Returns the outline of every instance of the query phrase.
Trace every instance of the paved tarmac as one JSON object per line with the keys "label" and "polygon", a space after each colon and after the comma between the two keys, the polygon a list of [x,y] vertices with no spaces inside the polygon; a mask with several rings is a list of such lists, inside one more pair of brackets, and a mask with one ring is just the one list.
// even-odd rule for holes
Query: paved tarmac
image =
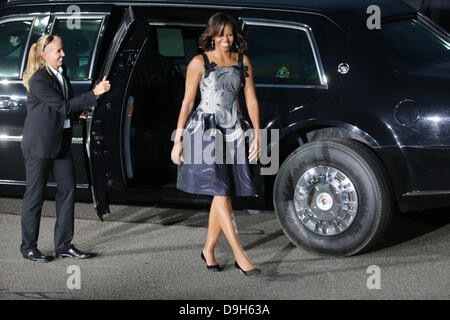
{"label": "paved tarmac", "polygon": [[[97,220],[91,204],[76,203],[75,244],[79,249],[97,253],[97,257],[87,260],[64,259],[42,264],[22,259],[19,250],[21,236],[20,221],[21,199],[2,197],[0,201],[0,299],[192,299],[207,300],[276,299],[450,299],[450,257],[450,209],[396,215],[391,229],[386,238],[371,253],[345,258],[320,256],[295,247],[283,234],[272,211],[251,215],[244,211],[235,211],[240,240],[252,261],[264,271],[260,276],[248,278],[241,276],[233,266],[234,258],[224,236],[220,237],[216,251],[216,259],[226,268],[220,273],[208,272],[200,256],[207,232],[208,208],[187,208],[160,205],[138,206],[115,205],[104,223]],[[39,248],[44,254],[53,255],[54,202],[46,201],[41,222]],[[379,281],[373,277],[379,272]]]}

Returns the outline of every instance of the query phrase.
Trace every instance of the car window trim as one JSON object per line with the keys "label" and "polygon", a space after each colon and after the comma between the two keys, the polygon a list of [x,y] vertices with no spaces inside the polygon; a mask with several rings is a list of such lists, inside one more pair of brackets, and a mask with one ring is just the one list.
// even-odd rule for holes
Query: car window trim
{"label": "car window trim", "polygon": [[[0,20],[0,24],[2,24],[12,22],[18,22],[31,21],[31,24],[26,43],[25,44],[25,50],[23,55],[22,56],[22,60],[20,64],[19,74],[18,77],[0,77],[2,79],[8,80],[9,79],[13,81],[15,80],[20,82],[21,83],[20,79],[23,79],[24,67],[25,62],[27,53],[27,49],[29,48],[30,41],[35,20],[37,16],[38,15],[32,14],[34,15],[27,14],[23,15],[21,14],[19,15],[14,15],[6,16],[1,19]],[[8,83],[12,83],[9,80]]]}
{"label": "car window trim", "polygon": [[[443,42],[450,48],[450,33],[448,33],[442,28],[434,23],[431,19],[419,12],[416,14],[412,14],[397,16],[389,17],[382,19],[382,23],[401,22],[410,20],[415,22]],[[422,62],[422,64],[409,64],[406,69],[408,73],[409,72],[420,69],[429,65],[444,62],[449,60],[447,57],[442,59],[437,59],[432,61]]]}
{"label": "car window trim", "polygon": [[273,87],[296,88],[311,88],[328,89],[328,85],[322,62],[314,35],[310,26],[302,23],[291,21],[266,19],[256,18],[238,17],[242,24],[241,26],[245,33],[245,27],[254,25],[258,26],[262,26],[283,28],[287,28],[299,30],[305,32],[308,38],[310,46],[312,50],[316,66],[319,76],[320,84],[318,85],[285,84],[267,83],[255,83],[255,87],[266,87],[270,86]]}
{"label": "car window trim", "polygon": [[[101,20],[101,21],[95,42],[94,48],[92,53],[92,57],[89,68],[88,78],[83,80],[71,80],[71,82],[83,81],[87,81],[91,84],[94,65],[94,63],[96,56],[101,37],[103,36],[103,32],[104,30],[106,17],[109,15],[109,12],[80,12],[77,18],[85,20]],[[53,32],[55,24],[58,19],[63,20],[68,18],[73,17],[73,13],[61,12],[56,12],[51,14],[51,22],[49,23],[49,27],[48,31],[50,35]]]}
{"label": "car window trim", "polygon": [[165,21],[152,21],[148,20],[146,21],[150,26],[159,27],[186,27],[205,28],[207,24],[195,23],[173,22]]}
{"label": "car window trim", "polygon": [[417,17],[412,19],[436,36],[450,47],[450,33],[449,33],[438,25],[433,23],[433,21],[426,16],[418,12]]}
{"label": "car window trim", "polygon": [[450,47],[450,33],[443,28],[439,25],[433,22],[431,19],[420,12],[417,12],[417,14],[410,14],[383,18],[381,21],[383,24],[393,22],[398,22],[402,21],[411,20],[423,27],[431,33],[436,36],[442,41],[446,43]]}
{"label": "car window trim", "polygon": [[[23,83],[23,79],[18,79],[0,78],[0,84],[4,85],[9,84],[21,84]],[[70,80],[71,84],[91,84],[91,80]]]}
{"label": "car window trim", "polygon": [[[295,88],[308,88],[306,89],[317,88],[326,89],[328,88],[325,75],[324,77],[323,66],[320,66],[322,73],[318,68],[319,78],[321,81],[321,85],[312,85],[290,84],[264,83],[255,83],[255,87],[272,87]],[[189,23],[178,22],[160,21],[147,21],[149,25],[157,27],[159,26],[178,27],[205,27],[207,24]],[[254,21],[261,22],[259,21],[267,22],[265,21],[274,22],[280,27],[285,27],[286,22],[282,21],[263,19],[243,18],[239,18],[243,20],[242,28],[246,27],[245,21]],[[319,60],[321,65],[320,55],[316,54],[313,49],[312,49],[317,69],[318,65]],[[311,41],[312,39],[314,44],[316,42],[311,32],[311,39],[308,34],[308,38],[311,46]],[[311,29],[308,25],[300,24],[305,27]],[[273,24],[264,24],[264,26],[273,26]],[[299,29],[297,26],[293,29]],[[299,24],[294,22],[292,24]]]}

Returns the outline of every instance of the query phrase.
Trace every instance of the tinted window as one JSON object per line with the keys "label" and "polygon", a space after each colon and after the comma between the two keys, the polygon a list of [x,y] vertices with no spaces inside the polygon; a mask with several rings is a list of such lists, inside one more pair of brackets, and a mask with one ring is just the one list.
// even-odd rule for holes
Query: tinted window
{"label": "tinted window", "polygon": [[380,30],[373,31],[378,40],[376,46],[380,49],[382,53],[395,62],[404,63],[411,65],[419,65],[428,62],[437,61],[450,58],[450,46],[416,21],[412,20],[407,20],[397,21],[384,24]]}
{"label": "tinted window", "polygon": [[58,19],[55,24],[53,31],[53,33],[61,37],[63,41],[64,51],[66,55],[64,58],[64,64],[66,64],[68,76],[72,79],[89,79],[89,71],[98,34],[102,20],[100,19],[80,19],[80,29],[73,28],[73,19],[69,20],[65,19]]}
{"label": "tinted window", "polygon": [[9,22],[0,24],[0,77],[7,77],[18,78],[19,76],[22,59],[31,26],[31,21],[18,21],[14,22]]}
{"label": "tinted window", "polygon": [[194,56],[198,55],[200,51],[198,47],[197,41],[203,29],[202,27],[188,26],[179,27],[177,26],[155,26],[155,33],[157,49],[159,54],[170,62],[185,75],[187,70],[187,66]]}
{"label": "tinted window", "polygon": [[247,30],[248,46],[248,53],[253,69],[255,83],[303,84],[320,84],[319,76],[312,49],[308,38],[306,32],[299,30],[287,28],[263,26],[249,26]]}
{"label": "tinted window", "polygon": [[[168,150],[166,141],[170,140],[171,135],[179,114],[185,91],[185,81],[187,66],[194,56],[201,52],[197,46],[197,40],[203,29],[202,27],[169,25],[161,21],[162,26],[153,24],[149,38],[150,40],[145,42],[133,69],[128,94],[134,98],[133,110],[131,146],[133,155],[135,179],[132,183],[148,187],[148,181],[168,181],[172,176],[167,170],[167,159],[170,159],[170,147]],[[143,146],[152,145],[152,150]],[[195,105],[200,101],[196,100]]]}

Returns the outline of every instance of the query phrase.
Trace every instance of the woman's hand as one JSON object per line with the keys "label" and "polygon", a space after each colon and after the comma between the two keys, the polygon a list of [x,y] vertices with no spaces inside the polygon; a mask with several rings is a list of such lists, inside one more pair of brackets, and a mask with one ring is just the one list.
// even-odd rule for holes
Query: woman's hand
{"label": "woman's hand", "polygon": [[248,158],[250,162],[254,160],[256,161],[259,157],[260,149],[260,138],[258,134],[253,140],[250,146],[249,151],[249,156]]}
{"label": "woman's hand", "polygon": [[84,110],[84,112],[83,110],[79,117],[79,119],[87,119],[88,115],[90,115],[92,112],[88,110]]}
{"label": "woman's hand", "polygon": [[182,144],[179,140],[178,142],[174,142],[174,145],[171,154],[171,159],[173,163],[177,165],[181,165],[184,160],[183,155]]}
{"label": "woman's hand", "polygon": [[93,90],[95,95],[97,96],[109,91],[111,87],[109,80],[106,79],[106,77],[105,75],[101,82],[97,84],[97,85]]}

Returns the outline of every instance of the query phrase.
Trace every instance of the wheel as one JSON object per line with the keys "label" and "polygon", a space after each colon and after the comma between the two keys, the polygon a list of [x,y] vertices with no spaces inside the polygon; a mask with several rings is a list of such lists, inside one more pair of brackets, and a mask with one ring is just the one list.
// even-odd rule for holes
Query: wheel
{"label": "wheel", "polygon": [[385,170],[376,156],[363,144],[349,139],[336,138],[328,140],[314,141],[301,146],[289,155],[280,168],[275,181],[273,198],[276,215],[285,234],[296,245],[313,252],[341,256],[350,256],[370,248],[385,231],[390,223],[393,211],[392,194]]}

